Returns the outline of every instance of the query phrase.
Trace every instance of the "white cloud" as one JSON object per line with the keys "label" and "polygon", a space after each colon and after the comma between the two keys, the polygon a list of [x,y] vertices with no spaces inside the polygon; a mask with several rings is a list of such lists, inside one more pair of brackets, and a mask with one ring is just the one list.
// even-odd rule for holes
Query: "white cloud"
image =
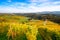
{"label": "white cloud", "polygon": [[53,2],[53,4],[60,4],[60,1],[55,1],[57,2]]}
{"label": "white cloud", "polygon": [[30,2],[46,2],[50,0],[48,0],[30,0]]}
{"label": "white cloud", "polygon": [[[12,4],[9,6],[3,6],[5,7],[1,6],[0,7],[0,12],[2,12],[6,13],[4,12],[9,13],[18,13],[31,12],[36,12],[49,11],[60,11],[60,5],[55,5],[58,4],[60,3],[60,2],[55,1],[57,2],[46,2],[49,0],[31,0],[31,3],[30,4],[17,2]],[[40,4],[35,3],[38,2],[44,2]],[[10,1],[11,3],[11,0]]]}
{"label": "white cloud", "polygon": [[11,7],[1,8],[0,6],[0,12],[13,13],[18,13],[31,12],[36,12],[49,11],[60,11],[60,6],[51,6],[39,7],[31,6],[27,8],[24,8],[20,9]]}
{"label": "white cloud", "polygon": [[12,0],[8,0],[8,2],[12,2]]}

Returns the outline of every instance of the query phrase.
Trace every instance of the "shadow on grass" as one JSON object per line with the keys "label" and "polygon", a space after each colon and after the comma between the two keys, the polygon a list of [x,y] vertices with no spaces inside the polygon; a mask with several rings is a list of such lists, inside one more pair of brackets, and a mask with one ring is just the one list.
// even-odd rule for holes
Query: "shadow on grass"
{"label": "shadow on grass", "polygon": [[57,32],[49,31],[49,30],[45,28],[46,29],[40,28],[38,28],[37,40],[60,40],[60,34],[55,33]]}

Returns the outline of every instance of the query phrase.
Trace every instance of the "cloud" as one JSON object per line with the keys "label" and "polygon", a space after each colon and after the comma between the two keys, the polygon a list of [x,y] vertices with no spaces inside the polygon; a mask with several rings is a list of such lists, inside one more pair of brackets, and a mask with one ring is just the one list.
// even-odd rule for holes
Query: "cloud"
{"label": "cloud", "polygon": [[60,6],[49,6],[41,7],[29,6],[31,7],[24,8],[24,7],[19,9],[17,8],[9,7],[1,8],[0,6],[0,12],[11,13],[21,13],[32,12],[36,12],[49,11],[60,11]]}
{"label": "cloud", "polygon": [[58,5],[56,4],[60,4],[60,1],[55,1],[57,2],[53,2],[53,4]]}
{"label": "cloud", "polygon": [[[60,1],[58,2],[59,1],[51,2],[48,0],[30,0],[30,4],[26,3],[17,2],[13,2],[12,4],[5,6],[0,6],[0,12],[5,13],[21,13],[32,12],[36,12],[49,11],[60,11],[60,5]],[[57,5],[58,3],[59,5]],[[11,0],[10,1],[11,3]]]}
{"label": "cloud", "polygon": [[8,2],[12,2],[12,0],[8,0]]}
{"label": "cloud", "polygon": [[50,0],[48,0],[30,0],[30,2],[46,2]]}

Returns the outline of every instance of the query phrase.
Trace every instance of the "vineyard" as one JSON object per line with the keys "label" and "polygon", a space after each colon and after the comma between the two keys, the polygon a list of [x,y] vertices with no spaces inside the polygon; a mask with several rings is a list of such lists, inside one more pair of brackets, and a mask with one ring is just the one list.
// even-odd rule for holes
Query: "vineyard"
{"label": "vineyard", "polygon": [[45,25],[44,26],[44,21],[42,20],[35,20],[33,19],[29,20],[29,17],[19,16],[15,15],[11,16],[13,15],[3,15],[1,16],[0,14],[0,40],[60,40],[60,25],[56,23],[52,22],[48,20],[47,21]]}

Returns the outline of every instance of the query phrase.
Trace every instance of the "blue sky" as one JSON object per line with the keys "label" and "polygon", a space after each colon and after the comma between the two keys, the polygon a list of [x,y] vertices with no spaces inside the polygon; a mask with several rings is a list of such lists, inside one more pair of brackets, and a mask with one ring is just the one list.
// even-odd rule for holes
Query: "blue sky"
{"label": "blue sky", "polygon": [[50,11],[60,11],[60,0],[0,0],[0,12],[5,13],[18,13],[31,12],[37,12]]}

